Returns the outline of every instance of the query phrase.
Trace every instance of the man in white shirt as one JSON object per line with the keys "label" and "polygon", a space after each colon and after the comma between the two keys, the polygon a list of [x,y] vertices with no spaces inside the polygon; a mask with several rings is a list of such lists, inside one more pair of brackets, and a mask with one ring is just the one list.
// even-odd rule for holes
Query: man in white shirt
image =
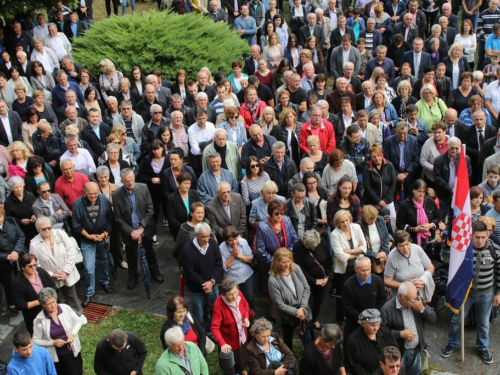
{"label": "man in white shirt", "polygon": [[60,157],[60,161],[67,159],[69,159],[74,163],[76,171],[84,174],[87,176],[93,175],[96,171],[96,167],[91,155],[88,150],[82,148],[78,148],[78,137],[75,135],[66,135],[65,140],[67,151]]}
{"label": "man in white shirt", "polygon": [[15,141],[22,141],[22,121],[19,115],[14,111],[8,111],[8,107],[6,102],[4,99],[0,99],[0,145],[7,147],[10,144]]}
{"label": "man in white shirt", "polygon": [[201,156],[205,147],[210,143],[215,135],[215,127],[213,123],[207,121],[207,111],[203,109],[198,108],[196,112],[196,122],[188,128],[188,135],[191,152],[194,156],[194,160],[192,166],[195,172],[198,176],[201,174],[202,170]]}
{"label": "man in white shirt", "polygon": [[[341,9],[336,7],[336,0],[329,0],[327,6],[328,4],[328,8],[325,9],[325,16],[329,18],[331,27],[332,30],[336,28],[337,28],[337,21],[339,16],[343,15],[342,11]],[[329,39],[329,37],[326,38]]]}
{"label": "man in white shirt", "polygon": [[48,26],[49,35],[45,36],[44,41],[44,45],[49,48],[53,49],[59,61],[62,61],[63,57],[71,53],[72,48],[70,43],[68,39],[64,33],[57,31],[57,25],[51,22]]}
{"label": "man in white shirt", "polygon": [[43,40],[49,33],[48,29],[48,25],[46,22],[45,15],[41,13],[40,12],[37,16],[37,21],[38,25],[33,28],[33,34],[34,38],[36,36],[42,39]]}
{"label": "man in white shirt", "polygon": [[51,48],[44,47],[42,38],[38,36],[34,36],[32,40],[33,40],[33,46],[34,48],[30,58],[31,61],[38,61],[42,64],[44,69],[46,73],[51,74],[54,70],[54,69],[59,67],[59,62],[55,53]]}

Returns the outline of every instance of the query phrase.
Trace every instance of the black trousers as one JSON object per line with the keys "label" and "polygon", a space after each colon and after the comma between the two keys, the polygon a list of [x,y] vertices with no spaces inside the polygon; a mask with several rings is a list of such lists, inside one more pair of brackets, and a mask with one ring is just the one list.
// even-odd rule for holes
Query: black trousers
{"label": "black trousers", "polygon": [[[138,256],[137,252],[138,248],[138,242],[133,241],[135,242],[131,245],[126,245],[126,257],[128,265],[128,274],[129,278],[137,278],[140,274],[138,271]],[[159,268],[154,250],[153,249],[152,241],[144,237],[142,239],[143,246],[146,251],[146,258],[148,262],[150,270],[152,274],[159,272]]]}
{"label": "black trousers", "polygon": [[118,7],[120,3],[120,1],[118,0],[105,0],[105,4],[107,16],[110,16],[111,14],[111,1],[113,4],[113,11],[115,15],[118,15]]}
{"label": "black trousers", "polygon": [[316,322],[319,316],[321,307],[324,300],[324,298],[326,286],[324,287],[316,285],[311,285],[310,288],[311,292],[309,300],[309,302],[312,312],[312,322]]}
{"label": "black trousers", "polygon": [[8,305],[12,305],[12,287],[14,280],[14,276],[13,271],[12,269],[8,270],[2,270],[4,269],[0,270],[0,283],[3,285],[7,302]]}
{"label": "black trousers", "polygon": [[297,327],[297,325],[292,325],[287,323],[282,325],[283,335],[283,340],[289,349],[293,351],[293,338],[294,332]]}

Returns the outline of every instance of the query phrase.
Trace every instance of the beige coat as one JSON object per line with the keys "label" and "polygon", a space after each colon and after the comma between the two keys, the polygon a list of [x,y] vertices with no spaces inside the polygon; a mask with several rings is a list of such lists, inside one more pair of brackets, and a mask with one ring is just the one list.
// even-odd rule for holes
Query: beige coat
{"label": "beige coat", "polygon": [[[333,248],[334,256],[334,273],[344,274],[346,271],[347,262],[350,256],[350,255],[344,252],[345,249],[351,248],[347,239],[344,233],[340,228],[336,228],[331,234],[331,240]],[[355,248],[361,248],[362,252],[366,254],[367,248],[366,241],[363,232],[361,228],[358,224],[350,224],[351,234],[353,244]],[[360,241],[362,241],[362,245],[358,246]],[[360,254],[358,257],[362,255]]]}
{"label": "beige coat", "polygon": [[39,265],[43,268],[52,276],[54,272],[61,271],[65,272],[67,275],[66,281],[55,281],[56,285],[60,287],[65,285],[69,287],[73,286],[80,279],[80,275],[75,265],[75,259],[77,251],[70,240],[68,236],[63,230],[57,229],[53,229],[54,241],[54,256],[51,251],[51,250],[39,234],[31,240],[29,252],[37,256]]}
{"label": "beige coat", "polygon": [[[45,317],[44,310],[42,310],[35,319],[33,330],[33,340],[34,344],[46,348],[51,356],[54,362],[59,362],[55,346],[53,345],[53,341],[50,335],[51,319]],[[82,319],[74,312],[70,306],[63,304],[57,304],[62,308],[62,313],[58,317],[68,337],[70,334],[74,334],[74,340],[71,346],[75,358],[81,350],[81,345],[78,334],[79,331],[82,326]]]}

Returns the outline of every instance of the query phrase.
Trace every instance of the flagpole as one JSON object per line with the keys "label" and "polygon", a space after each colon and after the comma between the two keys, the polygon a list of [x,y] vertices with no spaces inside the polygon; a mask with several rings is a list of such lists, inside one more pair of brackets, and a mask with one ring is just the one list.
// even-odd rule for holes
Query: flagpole
{"label": "flagpole", "polygon": [[465,337],[464,330],[464,305],[462,305],[461,310],[461,350],[462,362],[466,361],[465,360],[465,344],[464,335]]}

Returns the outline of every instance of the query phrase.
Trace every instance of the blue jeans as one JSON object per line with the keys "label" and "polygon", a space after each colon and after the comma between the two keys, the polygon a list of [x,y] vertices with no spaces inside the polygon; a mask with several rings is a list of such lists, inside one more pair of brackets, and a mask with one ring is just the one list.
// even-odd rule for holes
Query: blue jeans
{"label": "blue jeans", "polygon": [[95,294],[95,271],[96,251],[100,262],[99,271],[99,281],[102,285],[106,285],[110,283],[109,274],[109,266],[107,254],[104,246],[104,242],[94,243],[89,243],[82,241],[81,246],[83,261],[85,268],[85,280],[87,288],[86,296],[91,296]]}
{"label": "blue jeans", "polygon": [[[493,300],[493,293],[473,297],[469,296],[464,307],[464,315],[467,316],[471,307],[474,305],[475,309],[477,333],[476,344],[479,350],[488,349],[489,343],[489,338],[490,316]],[[461,326],[460,321],[461,319],[459,314],[454,314],[450,325],[448,342],[451,347],[459,347],[461,343]]]}
{"label": "blue jeans", "polygon": [[218,285],[215,285],[212,290],[212,294],[208,295],[203,292],[199,293],[194,293],[190,292],[190,299],[189,308],[191,313],[198,321],[201,325],[205,327],[205,332],[210,333],[211,322],[212,318],[212,312],[214,303],[219,294],[218,291]]}
{"label": "blue jeans", "polygon": [[243,283],[238,285],[239,289],[240,290],[250,306],[251,309],[254,310],[254,288],[255,290],[254,283],[254,274],[253,274]]}
{"label": "blue jeans", "polygon": [[[126,11],[127,4],[127,0],[122,0],[122,16],[125,15]],[[132,12],[135,12],[136,8],[135,0],[130,0],[130,3],[132,8]]]}
{"label": "blue jeans", "polygon": [[421,350],[420,345],[417,348],[408,350],[409,349],[404,350],[401,360],[401,362],[404,366],[406,370],[406,375],[419,375],[421,368]]}

